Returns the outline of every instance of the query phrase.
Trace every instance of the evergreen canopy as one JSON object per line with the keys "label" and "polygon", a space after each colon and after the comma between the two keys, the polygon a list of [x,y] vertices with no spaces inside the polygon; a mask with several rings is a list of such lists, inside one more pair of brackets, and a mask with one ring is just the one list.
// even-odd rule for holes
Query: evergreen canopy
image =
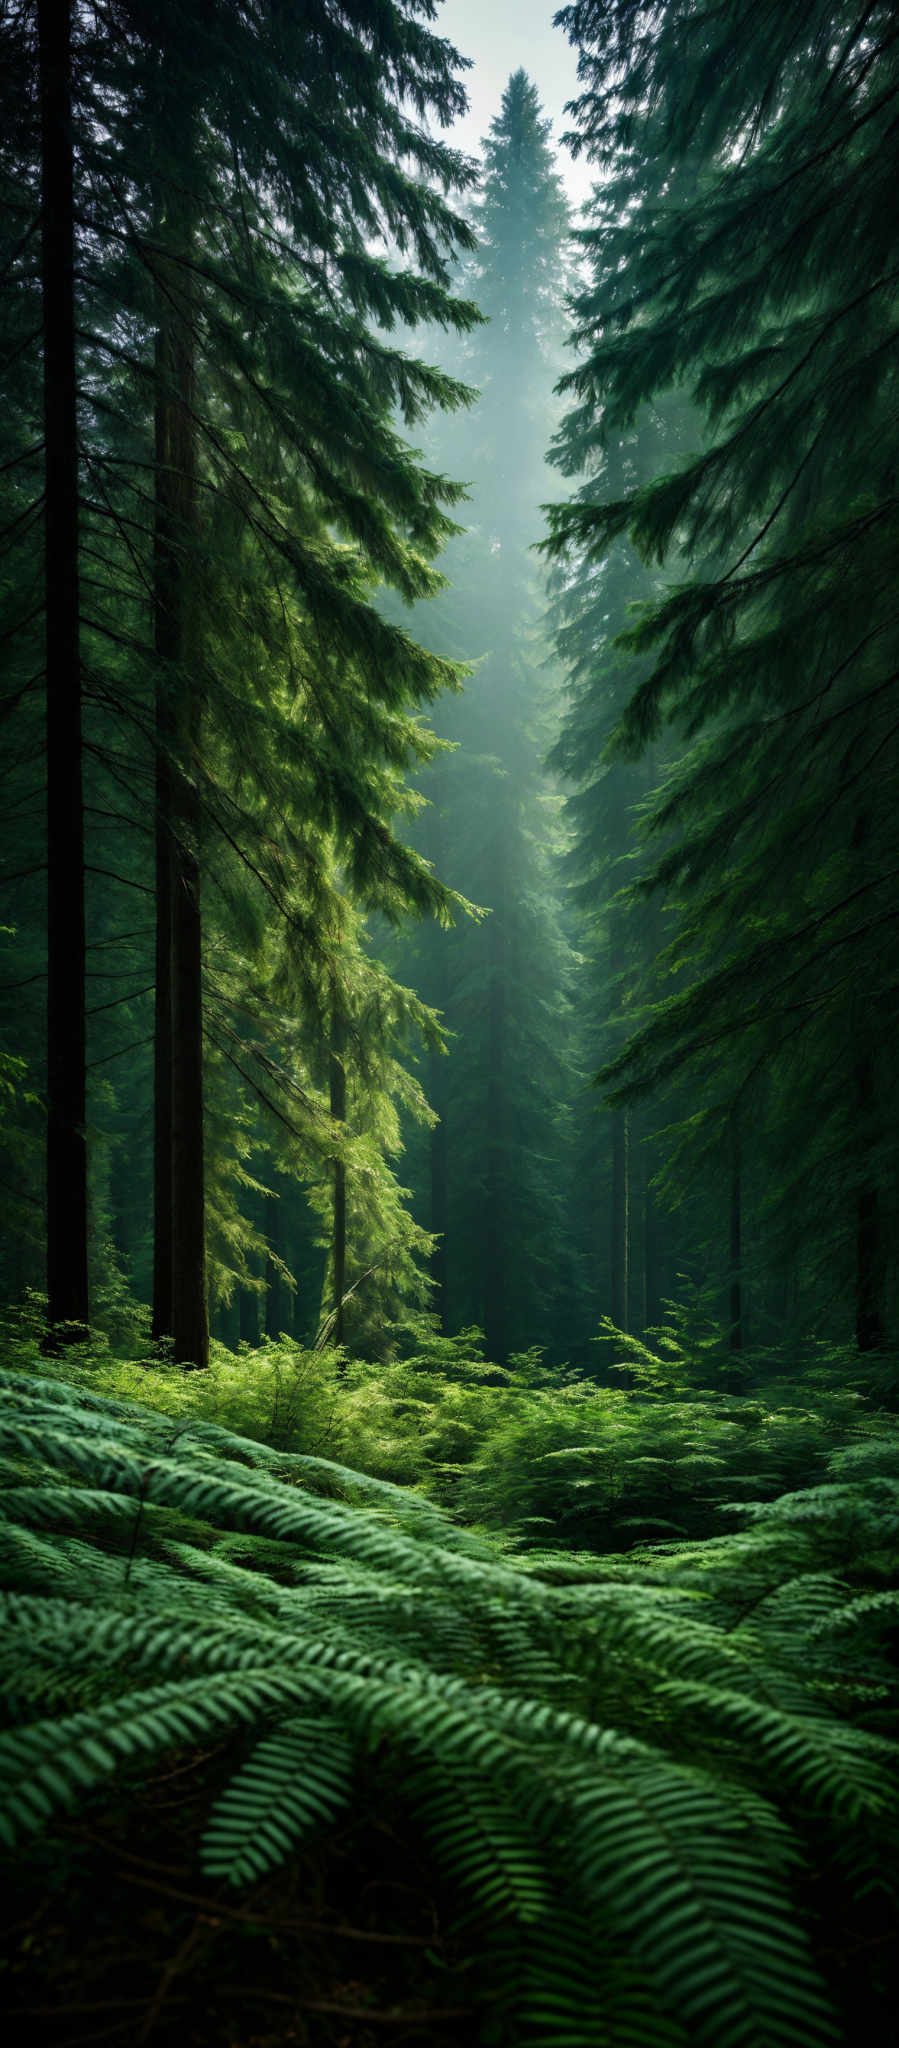
{"label": "evergreen canopy", "polygon": [[884,1194],[893,1163],[872,1108],[887,1080],[896,989],[896,615],[892,592],[899,515],[895,487],[896,283],[894,209],[897,42],[890,8],[799,4],[770,9],[632,6],[575,5],[558,16],[578,46],[582,92],[574,147],[588,150],[604,172],[584,246],[602,255],[600,280],[576,304],[581,361],[562,382],[572,401],[565,466],[584,465],[668,393],[689,397],[704,421],[695,452],[609,500],[588,489],[551,513],[555,555],[575,548],[599,566],[618,536],[628,532],[646,560],[685,562],[678,582],[629,629],[626,644],[647,658],[612,746],[638,752],[670,721],[681,745],[650,807],[650,847],[641,888],[674,891],[683,908],[678,937],[666,963],[678,975],[609,1072],[628,1086],[655,1085],[683,1067],[713,1078],[706,1100],[715,1115],[773,1066],[801,1104],[798,1171],[819,1176],[830,1239],[846,1187],[857,1197],[859,1336],[875,1344],[882,1330]]}

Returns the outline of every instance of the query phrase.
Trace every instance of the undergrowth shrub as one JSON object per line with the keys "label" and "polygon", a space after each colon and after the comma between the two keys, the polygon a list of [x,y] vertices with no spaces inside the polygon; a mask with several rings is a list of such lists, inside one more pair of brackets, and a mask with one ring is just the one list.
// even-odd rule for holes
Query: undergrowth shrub
{"label": "undergrowth shrub", "polygon": [[732,1393],[690,1385],[684,1364],[684,1332],[671,1320],[675,1360],[607,1326],[623,1370],[637,1378],[634,1386],[604,1386],[543,1364],[538,1348],[512,1358],[504,1368],[484,1359],[482,1334],[473,1329],[445,1338],[421,1318],[401,1332],[406,1350],[386,1365],[305,1349],[286,1337],[234,1352],[214,1343],[208,1371],[191,1373],[144,1349],[123,1357],[102,1333],[54,1366],[39,1353],[39,1319],[31,1329],[20,1320],[6,1335],[5,1354],[24,1370],[59,1374],[90,1392],[141,1403],[168,1417],[218,1425],[278,1450],[328,1457],[347,1468],[425,1493],[460,1521],[483,1528],[513,1545],[615,1551],[650,1540],[709,1535],[730,1527],[729,1502],[768,1498],[815,1483],[836,1448],[899,1425],[854,1387],[843,1355],[814,1352],[788,1375],[783,1359],[757,1393]]}
{"label": "undergrowth shrub", "polygon": [[168,1417],[211,1422],[273,1447],[316,1453],[339,1441],[338,1406],[342,1397],[345,1362],[337,1349],[313,1351],[288,1338],[268,1339],[258,1349],[243,1345],[235,1352],[212,1340],[208,1370],[192,1371],[174,1363],[163,1346],[151,1346],[145,1311],[134,1310],[127,1347],[108,1331],[92,1325],[87,1342],[69,1350],[62,1359],[48,1359],[41,1350],[46,1328],[46,1308],[38,1296],[0,1317],[0,1342],[4,1358],[13,1365],[115,1400],[136,1401]]}
{"label": "undergrowth shrub", "polygon": [[707,1534],[724,1525],[723,1506],[734,1499],[767,1498],[820,1476],[834,1447],[876,1424],[858,1397],[845,1393],[793,1405],[779,1405],[776,1388],[762,1400],[719,1394],[653,1401],[638,1393],[583,1384],[518,1394],[512,1390],[500,1404],[476,1457],[457,1477],[455,1500],[461,1517],[511,1529],[524,1541],[553,1542],[596,1550],[618,1549],[647,1538]]}
{"label": "undergrowth shrub", "polygon": [[890,1921],[896,1825],[894,1683],[888,1649],[898,1610],[893,1569],[899,1532],[899,1448],[894,1433],[842,1449],[821,1486],[744,1508],[734,1535],[598,1560],[556,1550],[511,1561],[421,1496],[322,1459],[279,1450],[191,1414],[167,1415],[48,1376],[9,1370],[0,1375],[2,1666],[7,1713],[0,1743],[3,1838],[10,1849],[101,1802],[122,1775],[139,1801],[141,1775],[159,1756],[217,1743],[230,1763],[208,1810],[201,1855],[205,1871],[236,1892],[339,1824],[364,1773],[394,1810],[401,1802],[437,1850],[492,1977],[475,2038],[513,2048],[683,2048],[801,2048],[850,2039],[846,2017],[861,1981],[882,2013],[889,2007],[888,1948],[865,1946]]}

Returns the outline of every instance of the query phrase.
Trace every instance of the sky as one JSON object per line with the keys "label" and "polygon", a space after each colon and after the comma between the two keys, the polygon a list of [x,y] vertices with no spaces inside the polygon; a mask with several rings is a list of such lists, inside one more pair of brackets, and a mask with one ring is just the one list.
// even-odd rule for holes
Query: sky
{"label": "sky", "polygon": [[[463,55],[473,59],[474,68],[464,75],[471,111],[449,131],[455,144],[475,155],[492,119],[499,111],[501,95],[511,73],[522,66],[537,85],[545,114],[552,120],[555,144],[569,123],[563,113],[564,104],[577,92],[576,54],[563,32],[553,27],[553,15],[562,0],[443,0],[436,23],[437,32],[449,39]],[[565,150],[559,149],[559,167],[573,205],[577,206],[586,198],[595,174],[582,158],[575,163]]]}

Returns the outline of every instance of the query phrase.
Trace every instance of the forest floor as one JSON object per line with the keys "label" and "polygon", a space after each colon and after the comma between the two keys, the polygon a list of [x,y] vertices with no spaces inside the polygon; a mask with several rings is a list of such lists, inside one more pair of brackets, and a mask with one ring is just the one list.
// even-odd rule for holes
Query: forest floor
{"label": "forest floor", "polygon": [[[210,1799],[222,1774],[225,1745],[183,1756],[146,1777],[134,1793],[56,1830],[53,1840],[9,1871],[1,1939],[8,2041],[64,2048],[144,2048],[279,2048],[399,2048],[406,2042],[470,2042],[475,2012],[472,1954],[478,1948],[476,1928],[458,1931],[458,1900],[442,1881],[434,1859],[409,1827],[391,1827],[382,1802],[366,1803],[313,1849],[298,1853],[285,1870],[235,1896],[227,1885],[207,1883],[198,1873],[199,1843]],[[477,1983],[477,2006],[482,2022],[487,1986]]]}

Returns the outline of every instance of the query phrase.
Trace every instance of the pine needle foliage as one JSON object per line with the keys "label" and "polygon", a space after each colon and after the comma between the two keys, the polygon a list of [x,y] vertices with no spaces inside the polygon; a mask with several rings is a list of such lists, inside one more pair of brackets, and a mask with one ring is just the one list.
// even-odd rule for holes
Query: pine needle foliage
{"label": "pine needle foliage", "polygon": [[319,1459],[276,1451],[207,1423],[179,1421],[57,1381],[7,1370],[2,1375],[5,1731],[0,1736],[4,1842],[10,1846],[97,1799],[122,1774],[138,1793],[140,1772],[161,1753],[213,1743],[231,1769],[210,1810],[201,1856],[207,1873],[237,1887],[277,1867],[351,1801],[362,1761],[431,1839],[488,1956],[497,1993],[482,2038],[543,2048],[706,2042],[721,2048],[838,2042],[841,2028],[821,1970],[828,1940],[807,1903],[807,1870],[832,1857],[843,1925],[857,1926],[862,1894],[884,1879],[895,1816],[885,1633],[894,1615],[883,1559],[886,1504],[899,1525],[895,1444],[847,1451],[832,1483],[751,1511],[739,1536],[634,1558],[509,1561],[419,1497]]}
{"label": "pine needle foliage", "polygon": [[[660,742],[671,752],[644,810],[646,832],[634,899],[651,895],[678,914],[674,936],[656,955],[637,1026],[604,1062],[603,1077],[616,1091],[654,1094],[687,1075],[702,1103],[684,1147],[695,1164],[701,1141],[736,1104],[766,1137],[766,1179],[777,1182],[777,1235],[800,1246],[820,1294],[853,1289],[860,1350],[882,1347],[894,1302],[893,1135],[877,1108],[895,1087],[889,1022],[895,1005],[896,745],[896,319],[895,144],[899,78],[894,8],[829,0],[791,0],[776,10],[728,0],[712,9],[673,0],[578,0],[557,17],[580,53],[576,142],[602,173],[583,243],[594,277],[576,302],[577,363],[562,382],[571,404],[558,452],[563,470],[586,480],[550,517],[554,556],[579,559],[587,628],[589,576],[607,585],[626,536],[652,574],[664,564],[667,588],[649,589],[618,643],[637,658],[609,751],[632,760]],[[642,474],[615,460],[654,409],[675,407],[685,429]],[[585,718],[594,697],[582,690],[569,753],[580,775],[600,751]],[[606,657],[594,626],[595,672]]]}

